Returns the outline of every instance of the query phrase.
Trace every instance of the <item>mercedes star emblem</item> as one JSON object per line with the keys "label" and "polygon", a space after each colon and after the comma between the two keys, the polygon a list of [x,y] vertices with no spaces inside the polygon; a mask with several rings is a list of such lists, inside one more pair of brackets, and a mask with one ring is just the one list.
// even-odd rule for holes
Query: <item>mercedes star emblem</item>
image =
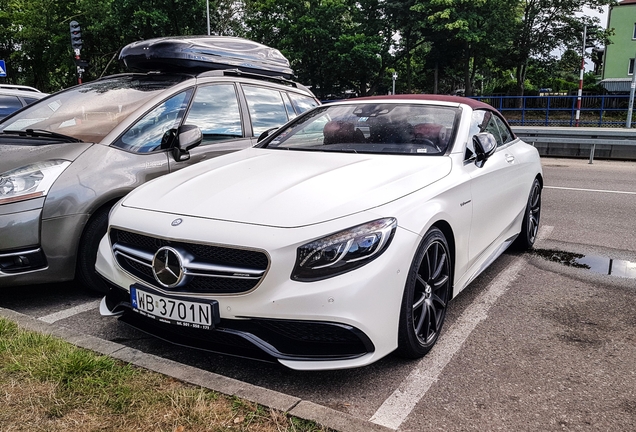
{"label": "mercedes star emblem", "polygon": [[180,284],[184,277],[184,271],[182,257],[178,251],[170,247],[164,246],[157,251],[153,257],[152,268],[155,279],[163,286],[167,288],[172,288]]}
{"label": "mercedes star emblem", "polygon": [[178,219],[173,220],[171,224],[173,226],[177,226],[179,225],[184,221],[180,218],[176,218]]}

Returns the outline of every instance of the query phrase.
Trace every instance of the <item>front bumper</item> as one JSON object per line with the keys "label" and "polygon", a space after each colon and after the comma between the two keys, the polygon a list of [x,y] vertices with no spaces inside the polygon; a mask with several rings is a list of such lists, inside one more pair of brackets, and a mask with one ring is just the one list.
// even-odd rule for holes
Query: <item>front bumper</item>
{"label": "front bumper", "polygon": [[41,219],[44,197],[0,206],[0,287],[4,287],[71,280],[74,279],[77,245],[83,228],[89,215],[73,215],[43,220]]}
{"label": "front bumper", "polygon": [[136,313],[131,305],[129,291],[112,285],[102,303],[102,313],[104,306],[112,314],[121,314],[120,320],[140,330],[175,344],[216,352],[269,361],[276,360],[304,361],[323,360],[339,360],[356,359],[374,351],[374,346],[366,335],[352,326],[336,323],[296,320],[284,320],[255,318],[238,320],[222,319],[212,330],[203,330],[169,325]]}
{"label": "front bumper", "polygon": [[30,274],[41,271],[47,268],[47,261],[40,244],[40,222],[44,197],[30,200],[0,205],[0,284],[10,286],[10,280],[22,278],[24,274]]}
{"label": "front bumper", "polygon": [[[179,344],[214,351],[237,354],[231,347],[243,348],[237,353],[248,357],[274,359],[293,369],[333,369],[357,367],[371,363],[393,351],[397,346],[398,320],[405,283],[411,261],[420,239],[417,235],[399,228],[387,250],[372,263],[336,277],[310,283],[293,281],[290,277],[295,262],[297,247],[312,239],[381,217],[381,215],[366,213],[310,227],[287,229],[240,224],[150,212],[120,207],[110,217],[113,226],[165,239],[177,239],[181,241],[266,250],[270,258],[270,266],[260,284],[254,290],[238,294],[216,294],[161,291],[161,295],[215,300],[219,302],[220,322],[215,331],[177,329],[132,312],[129,291],[132,284],[157,288],[123,270],[115,261],[108,235],[101,240],[95,269],[113,286],[104,303],[108,315],[123,311],[121,319],[160,338]],[[184,220],[177,228],[170,223],[178,217]],[[118,225],[118,221],[125,221],[126,227]]]}

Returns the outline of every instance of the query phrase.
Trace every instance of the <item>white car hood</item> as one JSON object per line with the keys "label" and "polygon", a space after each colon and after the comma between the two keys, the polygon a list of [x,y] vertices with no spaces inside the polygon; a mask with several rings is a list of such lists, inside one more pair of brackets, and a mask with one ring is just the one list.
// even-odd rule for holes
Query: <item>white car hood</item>
{"label": "white car hood", "polygon": [[338,218],[373,208],[400,198],[439,180],[449,174],[452,162],[449,157],[405,155],[378,155],[300,151],[273,150],[252,148],[209,160],[157,179],[140,187],[126,197],[123,206],[189,216],[286,228],[304,226]]}

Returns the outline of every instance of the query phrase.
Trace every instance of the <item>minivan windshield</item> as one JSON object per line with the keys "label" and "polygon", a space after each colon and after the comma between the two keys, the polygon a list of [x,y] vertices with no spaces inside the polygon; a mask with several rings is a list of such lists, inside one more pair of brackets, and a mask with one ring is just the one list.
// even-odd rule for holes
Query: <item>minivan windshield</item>
{"label": "minivan windshield", "polygon": [[454,135],[456,121],[459,117],[460,109],[456,107],[426,104],[397,103],[375,102],[366,103],[327,105],[315,109],[291,124],[262,146],[275,149],[368,153],[385,153],[427,155],[444,155]]}
{"label": "minivan windshield", "polygon": [[87,142],[99,142],[119,124],[143,104],[161,92],[187,79],[188,75],[140,75],[133,74],[112,77],[87,83],[55,94],[27,107],[20,112],[0,123],[0,131],[15,132],[30,129],[53,132]]}

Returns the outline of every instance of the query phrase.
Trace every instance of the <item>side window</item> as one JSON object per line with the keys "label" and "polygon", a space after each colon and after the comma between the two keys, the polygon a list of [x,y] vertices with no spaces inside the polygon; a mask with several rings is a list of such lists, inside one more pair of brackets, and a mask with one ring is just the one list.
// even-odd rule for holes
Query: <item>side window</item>
{"label": "side window", "polygon": [[263,132],[269,129],[280,126],[288,121],[287,113],[281,92],[276,90],[251,86],[243,86],[243,90],[246,98],[251,119],[254,137],[258,137]]}
{"label": "side window", "polygon": [[39,99],[27,97],[25,97],[23,98],[26,104],[31,104],[37,101]]}
{"label": "side window", "polygon": [[4,117],[8,115],[21,108],[22,108],[22,105],[18,98],[14,96],[6,96],[0,95],[0,118]]}
{"label": "side window", "polygon": [[302,113],[318,105],[318,103],[313,98],[296,94],[291,92],[289,95],[291,99],[295,109],[298,114]]}
{"label": "side window", "polygon": [[513,135],[512,133],[505,122],[499,117],[495,115],[496,116],[493,116],[500,132],[502,140],[502,144],[505,144],[512,141],[513,139]]}
{"label": "side window", "polygon": [[492,113],[487,110],[484,115],[484,120],[482,123],[483,132],[489,132],[495,137],[498,147],[502,145],[503,143],[498,127],[495,120],[496,116]]}
{"label": "side window", "polygon": [[212,85],[202,86],[198,88],[185,121],[185,124],[196,125],[201,129],[203,136],[203,145],[231,139],[243,138],[243,129],[236,90],[234,84],[216,84]]}
{"label": "side window", "polygon": [[470,126],[465,157],[466,160],[471,159],[475,154],[474,150],[473,137],[478,133],[482,132],[481,126],[484,120],[485,111],[481,110],[473,111]]}
{"label": "side window", "polygon": [[284,102],[287,112],[288,117],[290,120],[296,117],[297,115],[292,105],[288,94],[283,92],[283,98]]}
{"label": "side window", "polygon": [[465,156],[465,159],[470,159],[474,154],[474,149],[473,138],[477,133],[486,132],[491,133],[495,138],[498,147],[503,145],[504,141],[503,141],[497,125],[497,120],[501,121],[492,112],[485,110],[475,110],[472,115],[471,124],[468,137],[467,148]]}
{"label": "side window", "polygon": [[112,145],[121,148],[125,150],[140,153],[148,153],[159,149],[164,133],[168,130],[178,127],[181,122],[191,96],[193,90],[187,90],[176,95],[165,101],[153,109],[140,119]]}

